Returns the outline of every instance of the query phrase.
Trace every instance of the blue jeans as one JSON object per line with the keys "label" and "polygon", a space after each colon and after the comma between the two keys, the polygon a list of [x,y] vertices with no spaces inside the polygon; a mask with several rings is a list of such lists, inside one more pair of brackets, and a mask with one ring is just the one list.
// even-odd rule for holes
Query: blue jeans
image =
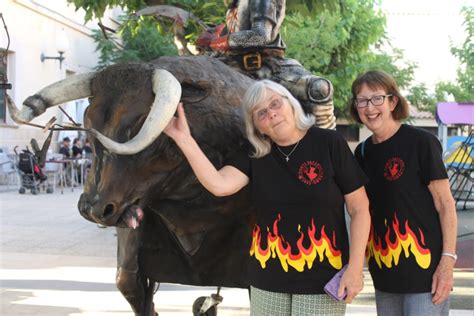
{"label": "blue jeans", "polygon": [[404,294],[383,292],[375,289],[376,306],[377,310],[377,315],[386,316],[448,316],[449,314],[449,296],[443,303],[436,305],[432,303],[432,293],[408,293]]}

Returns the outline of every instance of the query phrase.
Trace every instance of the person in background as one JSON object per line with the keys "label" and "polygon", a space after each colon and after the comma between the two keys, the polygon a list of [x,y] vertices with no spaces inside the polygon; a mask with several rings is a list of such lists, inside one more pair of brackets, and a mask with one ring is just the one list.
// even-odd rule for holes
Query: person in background
{"label": "person in background", "polygon": [[[70,137],[64,137],[62,141],[62,143],[59,150],[59,153],[63,155],[63,159],[66,160],[71,159]],[[71,167],[72,169],[71,163],[67,162],[63,163],[64,172],[66,180],[67,185],[72,185],[71,172],[72,174]]]}
{"label": "person in background", "polygon": [[72,158],[76,159],[80,159],[74,162],[75,174],[75,178],[77,182],[82,184],[83,172],[84,165],[83,167],[83,165],[85,161],[82,159],[83,149],[81,146],[81,142],[80,138],[74,138],[73,142],[72,151]]}
{"label": "person in background", "polygon": [[82,158],[82,150],[83,150],[81,146],[81,140],[78,138],[74,138],[73,142],[72,151],[72,157],[75,158]]}
{"label": "person in background", "polygon": [[62,141],[62,143],[58,152],[62,154],[64,158],[70,158],[71,156],[70,142],[70,138],[68,137],[64,137]]}
{"label": "person in background", "polygon": [[83,158],[86,158],[86,162],[85,160],[86,166],[85,164],[86,171],[86,175],[92,164],[92,153],[93,155],[91,144],[90,146],[90,141],[87,137],[84,142],[83,149]]}
{"label": "person in background", "polygon": [[402,123],[409,113],[407,101],[401,95],[395,80],[386,73],[379,71],[369,71],[356,79],[352,85],[352,93],[353,101],[350,108],[351,115],[357,122],[365,125],[373,134],[356,148],[355,156],[369,178],[366,188],[369,197],[372,225],[366,253],[369,269],[374,282],[377,311],[378,315],[449,315],[449,295],[453,285],[453,270],[456,260],[456,241],[457,221],[455,203],[451,193],[447,175],[442,158],[442,148],[437,138],[428,132]]}
{"label": "person in background", "polygon": [[90,140],[87,138],[86,137],[84,144],[83,149],[87,158],[89,158],[92,153],[92,149],[90,144]]}
{"label": "person in background", "polygon": [[[164,131],[184,153],[197,177],[206,189],[216,196],[227,196],[235,193],[251,182],[253,204],[257,210],[249,256],[249,276],[251,288],[251,315],[344,315],[346,306],[363,289],[363,277],[364,253],[370,227],[367,197],[364,188],[366,178],[354,158],[345,140],[335,131],[314,127],[315,117],[304,113],[298,101],[281,85],[269,80],[263,80],[253,84],[245,94],[242,105],[248,138],[253,147],[252,154],[245,150],[236,154],[218,171],[202,151],[190,133],[182,103],[178,107],[178,116],[172,119]],[[324,293],[323,287],[346,263],[348,267],[343,275],[338,290],[338,296],[342,297],[345,290],[347,294],[345,301],[337,302]],[[350,245],[345,223],[344,203],[351,218]]]}

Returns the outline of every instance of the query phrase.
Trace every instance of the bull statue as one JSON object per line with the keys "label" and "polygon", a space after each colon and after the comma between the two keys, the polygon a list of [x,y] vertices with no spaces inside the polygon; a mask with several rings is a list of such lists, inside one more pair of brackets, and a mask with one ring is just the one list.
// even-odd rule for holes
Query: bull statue
{"label": "bull statue", "polygon": [[[162,282],[206,286],[218,286],[248,288],[250,283],[245,274],[245,261],[249,259],[250,239],[254,221],[249,189],[245,188],[230,197],[214,197],[199,183],[182,153],[172,140],[161,132],[174,115],[179,100],[184,103],[191,132],[200,146],[217,168],[221,168],[232,153],[248,145],[240,102],[246,90],[255,81],[244,73],[239,72],[215,58],[202,56],[162,57],[151,63],[128,63],[113,65],[99,72],[75,75],[47,87],[24,101],[22,109],[18,110],[12,102],[7,102],[11,116],[18,123],[28,123],[51,107],[65,102],[88,97],[90,104],[85,113],[85,129],[90,135],[94,159],[78,204],[80,214],[87,220],[104,225],[117,227],[117,245],[118,249],[116,283],[136,315],[147,316],[155,315],[153,297],[156,284]],[[200,303],[213,308],[218,299]]]}
{"label": "bull statue", "polygon": [[215,165],[220,168],[232,152],[247,144],[244,131],[243,114],[239,106],[243,94],[254,81],[214,58],[213,57],[163,57],[151,63],[130,63],[113,65],[100,72],[76,75],[49,86],[25,100],[20,112],[13,103],[8,105],[12,118],[19,123],[26,123],[44,112],[47,108],[72,100],[88,97],[90,104],[86,111],[84,119],[86,130],[91,134],[94,160],[78,205],[80,214],[89,221],[109,226],[117,226],[118,249],[116,283],[118,288],[128,301],[136,315],[155,315],[152,300],[155,281],[205,286],[221,286],[247,288],[249,284],[244,271],[249,249],[252,221],[249,191],[245,189],[229,197],[215,197],[200,185],[179,148],[162,131],[174,114],[179,101],[184,102],[191,131],[200,146]]}

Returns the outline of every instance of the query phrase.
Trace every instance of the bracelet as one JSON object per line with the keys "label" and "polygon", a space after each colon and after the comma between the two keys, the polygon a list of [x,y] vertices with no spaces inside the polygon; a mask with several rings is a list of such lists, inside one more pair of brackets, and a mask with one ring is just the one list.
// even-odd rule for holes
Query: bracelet
{"label": "bracelet", "polygon": [[441,255],[443,256],[447,256],[452,258],[456,261],[458,257],[456,254],[446,252],[442,252]]}

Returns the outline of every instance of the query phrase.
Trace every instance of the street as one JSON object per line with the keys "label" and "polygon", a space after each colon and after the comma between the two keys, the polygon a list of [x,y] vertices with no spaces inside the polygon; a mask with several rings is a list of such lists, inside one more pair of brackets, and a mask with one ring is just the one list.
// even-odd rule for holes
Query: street
{"label": "street", "polygon": [[[6,316],[26,315],[117,316],[133,315],[131,308],[115,286],[116,250],[115,228],[100,228],[82,218],[77,211],[77,203],[82,188],[76,188],[73,193],[69,187],[61,195],[58,189],[54,194],[41,193],[35,196],[30,194],[20,195],[15,191],[4,192],[0,193],[1,225],[0,229],[1,249],[0,281],[1,295],[0,314]],[[451,301],[451,315],[474,315],[474,210],[470,211],[458,211],[459,222],[458,263],[455,273],[455,286]],[[197,297],[210,295],[216,289],[170,284],[162,284],[154,298],[156,309],[161,316],[192,315],[191,306]],[[218,315],[249,315],[249,303],[247,290],[226,288],[221,291],[224,301],[218,308]],[[369,274],[365,270],[365,287],[354,303],[348,306],[347,315],[375,315],[374,293]]]}

